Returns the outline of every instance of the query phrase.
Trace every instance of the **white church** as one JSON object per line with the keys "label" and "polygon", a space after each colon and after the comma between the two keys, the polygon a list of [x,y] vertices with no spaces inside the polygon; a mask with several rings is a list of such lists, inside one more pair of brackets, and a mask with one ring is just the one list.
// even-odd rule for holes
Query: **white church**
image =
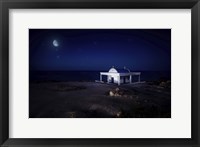
{"label": "white church", "polygon": [[122,84],[128,83],[132,83],[132,76],[137,76],[138,78],[138,82],[140,82],[140,78],[141,72],[132,72],[128,69],[124,67],[124,69],[118,69],[113,67],[107,72],[100,72],[100,82],[104,82],[102,80],[102,76],[107,76],[107,83],[115,83],[119,85]]}

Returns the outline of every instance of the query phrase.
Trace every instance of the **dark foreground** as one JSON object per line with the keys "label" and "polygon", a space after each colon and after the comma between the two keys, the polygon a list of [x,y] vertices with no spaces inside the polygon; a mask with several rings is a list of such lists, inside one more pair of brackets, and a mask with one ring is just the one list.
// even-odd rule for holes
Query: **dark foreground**
{"label": "dark foreground", "polygon": [[166,81],[168,82],[150,83],[128,84],[119,86],[111,84],[106,84],[91,82],[35,82],[30,84],[29,95],[29,117],[32,118],[171,118],[171,87],[170,81]]}

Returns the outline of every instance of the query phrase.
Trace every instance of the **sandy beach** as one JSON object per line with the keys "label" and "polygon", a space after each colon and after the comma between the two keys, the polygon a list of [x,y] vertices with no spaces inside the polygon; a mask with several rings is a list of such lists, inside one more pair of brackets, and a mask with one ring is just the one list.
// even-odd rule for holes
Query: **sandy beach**
{"label": "sandy beach", "polygon": [[125,84],[120,86],[113,84],[100,83],[92,82],[53,82],[48,81],[44,82],[34,82],[30,83],[29,94],[29,117],[32,118],[171,118],[171,85],[170,81],[162,82],[158,82],[131,84]]}

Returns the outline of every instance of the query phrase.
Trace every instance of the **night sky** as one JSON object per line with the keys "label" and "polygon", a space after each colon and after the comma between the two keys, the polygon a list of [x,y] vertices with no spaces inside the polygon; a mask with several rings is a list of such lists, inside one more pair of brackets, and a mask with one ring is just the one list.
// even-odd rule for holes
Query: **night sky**
{"label": "night sky", "polygon": [[123,68],[124,66],[134,71],[138,70],[143,71],[171,71],[171,29],[29,29],[29,66],[30,70],[50,71],[59,70],[66,71],[70,70],[71,71],[75,70],[84,71],[96,71],[103,70],[107,71],[113,66],[117,68]]}

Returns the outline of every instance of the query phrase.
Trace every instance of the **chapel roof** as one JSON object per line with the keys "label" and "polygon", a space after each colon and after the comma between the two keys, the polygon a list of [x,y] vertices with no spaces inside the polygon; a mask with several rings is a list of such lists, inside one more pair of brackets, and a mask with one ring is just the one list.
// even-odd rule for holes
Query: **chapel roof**
{"label": "chapel roof", "polygon": [[116,73],[129,73],[131,71],[126,68],[123,69],[117,68],[112,67],[109,71],[109,72]]}

